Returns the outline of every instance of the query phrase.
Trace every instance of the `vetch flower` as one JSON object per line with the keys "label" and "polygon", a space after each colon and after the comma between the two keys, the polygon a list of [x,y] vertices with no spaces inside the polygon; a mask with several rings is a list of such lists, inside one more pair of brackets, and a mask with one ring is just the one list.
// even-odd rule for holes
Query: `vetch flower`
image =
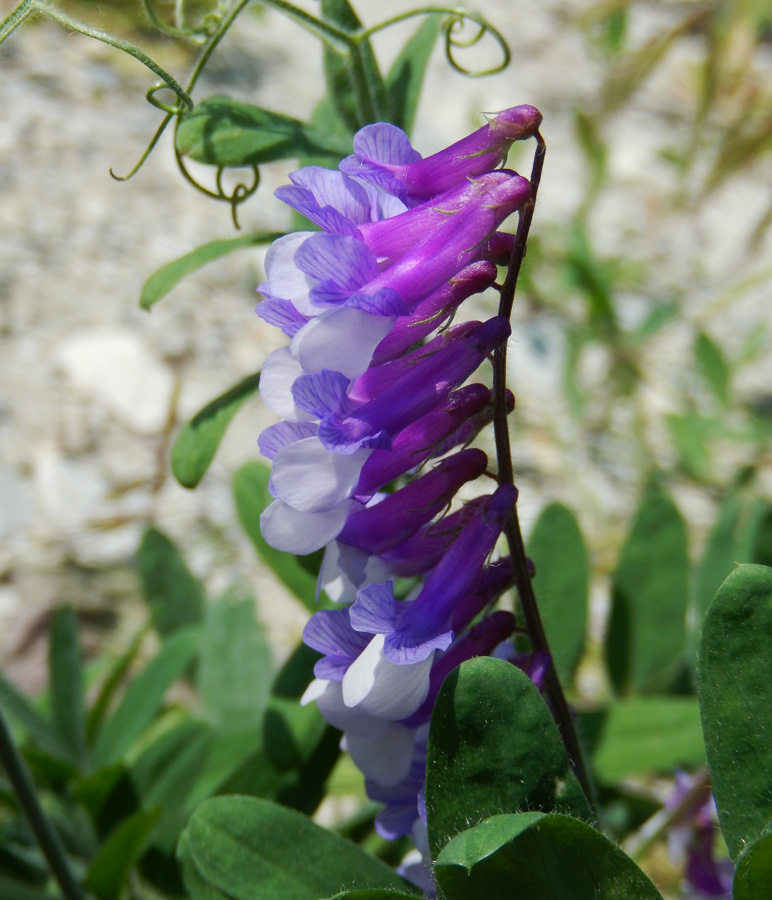
{"label": "vetch flower", "polygon": [[[530,181],[502,166],[512,142],[535,134],[542,116],[525,105],[491,116],[484,128],[424,160],[397,127],[382,123],[365,127],[354,137],[354,151],[335,172],[313,166],[299,170],[276,195],[322,230],[286,235],[269,248],[258,314],[286,334],[290,344],[269,356],[259,386],[264,401],[282,419],[259,435],[260,452],[273,462],[269,488],[274,499],[260,518],[263,536],[275,548],[301,554],[325,547],[318,587],[340,606],[315,613],[304,628],[304,643],[322,654],[302,703],[316,702],[324,718],[343,732],[342,745],[365,775],[368,795],[384,804],[375,821],[378,832],[388,839],[409,834],[428,860],[423,787],[429,719],[443,680],[455,666],[478,655],[497,654],[528,670],[538,684],[546,664],[540,657],[518,658],[507,642],[516,628],[512,613],[491,610],[514,579],[511,561],[496,558],[496,545],[516,501],[515,488],[507,483],[460,503],[461,489],[491,475],[485,453],[467,446],[493,417],[491,389],[468,381],[509,337],[510,325],[502,316],[466,322],[460,314],[466,299],[495,285],[497,269],[513,251],[513,237],[497,229],[533,198]],[[431,892],[431,877],[424,871],[425,890]],[[414,582],[396,591],[399,578]],[[515,406],[507,394],[505,414]]]}

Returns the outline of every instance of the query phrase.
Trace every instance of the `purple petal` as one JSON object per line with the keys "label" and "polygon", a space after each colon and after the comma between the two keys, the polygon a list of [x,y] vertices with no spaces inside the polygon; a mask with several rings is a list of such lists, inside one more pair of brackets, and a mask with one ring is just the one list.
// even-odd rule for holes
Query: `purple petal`
{"label": "purple petal", "polygon": [[350,615],[351,627],[357,631],[371,634],[386,634],[396,627],[400,614],[400,606],[394,595],[392,582],[382,584],[375,584],[367,586],[358,592],[356,601],[351,608]]}
{"label": "purple petal", "polygon": [[348,378],[341,373],[326,369],[319,372],[300,376],[292,383],[291,392],[296,405],[307,412],[320,418],[332,412],[339,413],[345,411],[347,398],[346,391],[350,382]]}
{"label": "purple petal", "polygon": [[299,423],[287,421],[282,421],[264,429],[258,438],[258,447],[262,455],[272,461],[280,450],[292,443],[315,435],[319,427],[314,423]]}

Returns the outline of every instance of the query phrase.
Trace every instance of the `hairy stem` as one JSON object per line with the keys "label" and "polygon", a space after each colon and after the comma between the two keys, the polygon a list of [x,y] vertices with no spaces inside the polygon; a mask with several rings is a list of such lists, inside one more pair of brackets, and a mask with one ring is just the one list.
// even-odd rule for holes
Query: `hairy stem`
{"label": "hairy stem", "polygon": [[[549,652],[549,646],[539,612],[528,566],[516,504],[504,528],[515,573],[514,578],[532,650]],[[515,244],[500,299],[499,314],[511,318],[517,282],[526,250],[527,239],[531,224],[547,146],[541,135],[536,133],[537,146],[531,174],[532,197],[520,212]],[[553,662],[545,675],[544,691],[575,771],[590,804],[594,807],[593,791],[570,710]],[[506,409],[506,376],[507,348],[505,343],[495,351],[493,364],[494,374],[494,430],[500,483],[514,483],[514,479]]]}

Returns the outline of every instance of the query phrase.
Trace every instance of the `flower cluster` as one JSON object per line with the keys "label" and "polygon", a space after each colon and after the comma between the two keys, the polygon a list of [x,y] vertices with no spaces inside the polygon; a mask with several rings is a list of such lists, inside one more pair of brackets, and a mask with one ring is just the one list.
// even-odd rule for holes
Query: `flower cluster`
{"label": "flower cluster", "polygon": [[[344,732],[345,747],[365,774],[368,796],[385,804],[375,823],[381,835],[391,838],[410,833],[422,844],[421,798],[429,717],[443,678],[463,660],[493,652],[514,630],[512,614],[489,610],[513,581],[510,560],[489,561],[517,494],[510,484],[460,505],[450,505],[461,487],[487,472],[487,455],[466,446],[492,418],[491,390],[468,379],[511,332],[504,317],[450,324],[463,300],[494,284],[497,264],[508,260],[513,238],[496,229],[532,197],[529,180],[500,167],[512,142],[535,134],[542,117],[532,106],[502,111],[475,133],[435,155],[423,160],[400,129],[383,123],[365,127],[354,137],[354,154],[341,162],[338,172],[311,166],[294,173],[276,195],[322,230],[289,234],[270,247],[258,315],[285,332],[290,344],[268,357],[259,387],[264,401],[282,419],[259,436],[260,453],[273,461],[270,489],[274,500],[260,519],[265,540],[278,549],[302,555],[326,547],[319,585],[340,607],[315,613],[304,631],[304,641],[322,654],[305,701],[315,700],[326,719]],[[395,596],[395,582],[414,579],[407,596]]]}

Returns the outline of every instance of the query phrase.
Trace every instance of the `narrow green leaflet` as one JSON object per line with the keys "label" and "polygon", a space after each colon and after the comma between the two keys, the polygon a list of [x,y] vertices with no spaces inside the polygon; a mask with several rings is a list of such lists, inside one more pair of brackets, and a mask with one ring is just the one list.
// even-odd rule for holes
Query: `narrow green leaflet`
{"label": "narrow green leaflet", "polygon": [[312,154],[338,155],[338,148],[321,141],[318,133],[308,128],[303,122],[281,113],[273,112],[235,100],[226,96],[218,95],[209,98],[196,106],[190,115],[180,120],[176,134],[176,142],[179,153],[197,162],[224,167],[241,167]]}
{"label": "narrow green leaflet", "polygon": [[694,349],[694,356],[698,370],[718,400],[723,404],[728,403],[731,372],[728,364],[720,347],[703,332],[698,332],[695,338]]}
{"label": "narrow green leaflet", "polygon": [[157,269],[145,282],[141,290],[140,305],[143,309],[149,309],[167,294],[184,278],[205,265],[241,248],[271,243],[284,234],[280,232],[257,232],[230,239],[217,240],[205,244]]}
{"label": "narrow green leaflet", "polygon": [[86,727],[83,664],[77,615],[70,605],[57,609],[51,621],[49,652],[49,675],[53,723],[59,737],[68,748],[73,759],[82,765],[86,755]]}
{"label": "narrow green leaflet", "polygon": [[391,122],[404,130],[408,135],[411,133],[429,60],[442,28],[443,15],[435,14],[427,16],[414,34],[404,46],[388,73],[385,80],[391,112]]}
{"label": "narrow green leaflet", "polygon": [[536,574],[534,584],[542,620],[559,677],[566,684],[570,683],[583,648],[587,622],[589,586],[589,560],[587,550],[576,518],[566,506],[554,503],[542,511],[527,542],[527,553],[534,563]]}
{"label": "narrow green leaflet", "polygon": [[720,587],[707,613],[701,639],[698,670],[698,688],[707,759],[721,827],[731,856],[735,860],[763,831],[772,818],[772,701],[770,693],[772,682],[772,569],[757,565],[742,565],[735,570]]}
{"label": "narrow green leaflet", "polygon": [[0,705],[10,724],[21,727],[26,733],[41,749],[61,758],[65,758],[69,756],[67,747],[61,740],[50,723],[38,712],[24,695],[8,680],[0,673]]}
{"label": "narrow green leaflet", "polygon": [[265,541],[260,530],[259,520],[263,511],[273,499],[268,489],[270,470],[266,465],[258,462],[251,462],[246,464],[235,473],[233,484],[234,496],[239,519],[261,558],[274,572],[277,576],[310,611],[314,612],[320,607],[316,602],[316,576],[307,571],[300,562],[303,558],[278,551],[268,545]]}
{"label": "narrow green leaflet", "polygon": [[181,627],[200,623],[203,619],[205,603],[205,593],[202,584],[193,576],[177,546],[160,530],[150,527],[144,532],[137,555],[137,566],[144,594],[153,616],[153,622],[158,632],[166,638]]}
{"label": "narrow green leaflet", "polygon": [[354,844],[317,825],[300,813],[257,798],[231,796],[213,798],[202,803],[193,814],[183,835],[179,850],[186,886],[193,900],[211,900],[227,897],[238,900],[317,900],[335,895],[343,888],[351,889],[372,887],[405,889],[405,883],[393,870]]}
{"label": "narrow green leaflet", "polygon": [[171,455],[171,468],[176,479],[183,487],[194,488],[201,481],[214,457],[220,442],[234,416],[248,398],[256,393],[259,384],[260,372],[248,376],[204,407],[185,425],[175,441]]}
{"label": "narrow green leaflet", "polygon": [[760,837],[740,855],[737,861],[732,887],[732,900],[768,900],[772,883],[772,822]]}
{"label": "narrow green leaflet", "polygon": [[256,618],[255,599],[248,594],[234,588],[215,601],[207,611],[200,654],[200,664],[198,670],[198,687],[204,709],[217,731],[230,733],[247,730],[259,730],[267,703],[273,678],[273,669],[268,641]]}
{"label": "narrow green leaflet", "polygon": [[119,761],[134,742],[150,724],[161,707],[167,690],[188,668],[196,655],[200,639],[199,628],[185,628],[178,631],[168,638],[157,655],[131,684],[117,709],[105,722],[97,737],[93,753],[96,766],[100,767]]}
{"label": "narrow green leaflet", "polygon": [[89,744],[93,743],[94,738],[101,727],[115,694],[123,682],[141,646],[149,626],[145,626],[135,636],[125,651],[112,663],[92,705],[87,715],[86,730]]}
{"label": "narrow green leaflet", "polygon": [[628,776],[672,773],[675,767],[695,768],[705,763],[705,753],[697,699],[690,697],[660,696],[624,698],[612,704],[605,715],[600,736],[592,757],[593,769],[600,781],[610,784]]}
{"label": "narrow green leaflet", "polygon": [[660,693],[670,688],[684,661],[689,579],[689,564],[685,523],[673,500],[658,486],[652,483],[643,497],[612,580],[612,610],[606,646],[610,674],[615,687],[619,692]]}
{"label": "narrow green leaflet", "polygon": [[140,811],[122,822],[110,835],[101,847],[87,872],[85,882],[87,887],[101,900],[119,900],[125,882],[132,867],[138,858],[158,818],[159,809],[148,811]]}
{"label": "narrow green leaflet", "polygon": [[537,688],[524,673],[509,663],[491,658],[480,658],[466,662],[448,676],[441,689],[432,716],[428,749],[426,788],[426,802],[430,848],[435,859],[445,843],[468,826],[496,813],[534,809],[546,811],[559,810],[591,821],[593,817],[587,801],[571,769],[558,729]]}
{"label": "narrow green leaflet", "polygon": [[453,838],[444,848],[435,864],[435,875],[447,900],[469,900],[474,897],[489,900],[511,900],[517,898],[540,900],[661,900],[661,896],[648,878],[622,850],[600,833],[581,821],[564,815],[530,813],[495,815]]}

